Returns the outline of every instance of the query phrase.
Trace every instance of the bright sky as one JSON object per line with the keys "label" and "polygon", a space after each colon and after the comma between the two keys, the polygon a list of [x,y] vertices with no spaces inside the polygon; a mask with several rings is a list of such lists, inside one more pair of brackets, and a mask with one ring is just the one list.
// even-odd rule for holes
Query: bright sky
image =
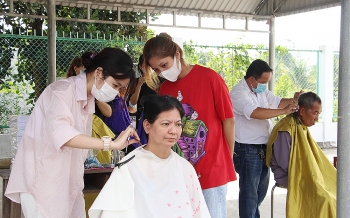
{"label": "bright sky", "polygon": [[[297,49],[317,49],[322,45],[331,45],[338,49],[340,40],[340,6],[326,9],[281,17],[277,17],[275,21],[275,29],[276,45],[282,45]],[[224,45],[230,42],[236,43],[237,41],[252,44],[261,44],[268,45],[269,33],[252,33],[231,31],[205,30],[182,28],[156,27],[154,26],[150,28],[155,30],[156,34],[162,32],[166,32],[173,37],[179,37],[186,41],[193,40],[199,44]],[[182,16],[177,16],[177,25],[195,26],[198,22],[196,17]],[[202,18],[202,25],[215,26],[222,26],[221,21],[217,19]],[[255,22],[250,24],[250,29],[268,30],[268,25],[264,22]],[[172,24],[172,15],[162,15],[156,23],[167,24]],[[244,28],[244,21],[228,21],[227,24],[230,28]]]}

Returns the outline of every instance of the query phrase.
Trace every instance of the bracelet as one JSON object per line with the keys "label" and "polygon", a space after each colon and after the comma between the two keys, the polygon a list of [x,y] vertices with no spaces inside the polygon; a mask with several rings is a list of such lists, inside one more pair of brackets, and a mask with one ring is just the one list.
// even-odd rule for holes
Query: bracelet
{"label": "bracelet", "polygon": [[134,106],[131,102],[130,100],[129,102],[129,106],[133,108],[136,108],[137,106],[137,102]]}

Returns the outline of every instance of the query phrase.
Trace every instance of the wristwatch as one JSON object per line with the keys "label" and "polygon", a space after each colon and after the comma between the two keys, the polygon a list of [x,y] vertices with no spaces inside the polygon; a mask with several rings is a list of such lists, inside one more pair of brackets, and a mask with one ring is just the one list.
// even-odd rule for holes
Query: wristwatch
{"label": "wristwatch", "polygon": [[101,138],[103,142],[103,151],[107,151],[110,150],[110,144],[112,140],[111,141],[111,137],[107,136],[104,136]]}
{"label": "wristwatch", "polygon": [[130,102],[132,101],[129,101],[129,106],[132,108],[136,108],[137,106],[137,102],[135,105]]}

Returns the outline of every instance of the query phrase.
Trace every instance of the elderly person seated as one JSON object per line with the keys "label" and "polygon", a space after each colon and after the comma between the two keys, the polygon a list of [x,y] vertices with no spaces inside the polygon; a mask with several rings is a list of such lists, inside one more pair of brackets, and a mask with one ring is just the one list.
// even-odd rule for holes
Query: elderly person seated
{"label": "elderly person seated", "polygon": [[318,120],[319,115],[322,111],[321,99],[314,92],[307,92],[299,96],[298,103],[299,107],[298,111],[285,117],[277,123],[272,132],[267,145],[266,165],[271,167],[276,182],[280,185],[288,188],[287,201],[287,206],[286,217],[318,217],[331,218],[336,217],[336,170],[315,141],[313,139],[309,131],[308,127],[313,126]]}
{"label": "elderly person seated", "polygon": [[184,110],[180,102],[175,98],[168,96],[147,95],[142,99],[144,110],[144,117],[143,126],[148,137],[148,143],[135,149],[119,162],[97,198],[89,210],[89,218],[113,218],[117,217],[128,218],[136,218],[140,217],[151,218],[176,218],[181,217],[186,218],[190,217],[205,218],[210,218],[210,216],[201,188],[197,175],[192,165],[185,159],[176,154],[171,148],[178,140],[182,132],[182,118],[184,115]]}

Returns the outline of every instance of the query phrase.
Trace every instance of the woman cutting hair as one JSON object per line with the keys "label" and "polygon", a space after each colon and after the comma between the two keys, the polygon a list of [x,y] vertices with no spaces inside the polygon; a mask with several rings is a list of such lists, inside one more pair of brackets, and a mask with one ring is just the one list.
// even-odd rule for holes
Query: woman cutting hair
{"label": "woman cutting hair", "polygon": [[[110,137],[94,138],[90,137],[92,128],[92,115],[95,110],[94,102],[95,98],[99,101],[107,102],[113,100],[121,88],[129,88],[134,86],[135,74],[130,56],[120,49],[114,48],[106,48],[98,53],[87,52],[82,55],[82,61],[86,71],[78,75],[52,83],[45,89],[37,101],[22,136],[11,172],[5,196],[13,201],[21,204],[25,218],[51,217],[55,218],[72,217],[76,218],[85,217],[85,205],[82,191],[84,187],[83,177],[84,173],[84,162],[86,158],[88,149],[118,150],[123,148],[129,143],[135,143],[139,139],[133,128],[129,127],[121,133],[117,139],[112,142]],[[128,140],[131,135],[137,140]]]}

